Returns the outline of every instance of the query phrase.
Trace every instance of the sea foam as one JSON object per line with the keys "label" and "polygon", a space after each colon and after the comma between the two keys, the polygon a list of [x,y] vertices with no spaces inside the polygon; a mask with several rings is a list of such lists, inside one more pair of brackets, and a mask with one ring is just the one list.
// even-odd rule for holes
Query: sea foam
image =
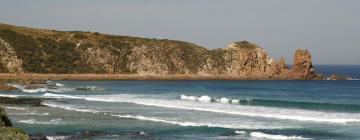
{"label": "sea foam", "polygon": [[[76,90],[72,88],[65,88],[63,84],[59,83],[55,83],[53,88],[47,86],[46,84],[42,87],[31,89],[27,89],[26,86],[18,84],[11,83],[6,85],[12,86],[22,91],[23,92],[30,93],[47,92],[52,92],[61,93]],[[51,82],[46,82],[49,84],[51,84]]]}
{"label": "sea foam", "polygon": [[224,97],[212,97],[205,95],[199,97],[197,96],[193,96],[183,95],[184,94],[180,95],[180,99],[183,100],[191,101],[206,102],[221,103],[225,104],[229,103],[234,104],[239,104],[240,102],[240,100],[238,99],[232,99]]}
{"label": "sea foam", "polygon": [[50,107],[59,108],[72,111],[84,112],[108,115],[115,117],[129,119],[133,119],[145,121],[157,122],[183,126],[200,127],[218,127],[222,128],[239,129],[275,129],[292,128],[296,128],[291,126],[277,125],[268,125],[256,122],[254,123],[251,122],[247,123],[236,123],[239,121],[233,122],[215,122],[205,119],[188,121],[186,118],[169,118],[149,116],[139,115],[134,115],[124,114],[117,112],[109,112],[102,110],[97,110],[82,108],[77,106],[49,101],[43,103],[43,105],[49,106]]}
{"label": "sea foam", "polygon": [[13,98],[17,98],[18,97],[23,95],[12,95],[4,94],[0,94],[0,97],[6,97]]}
{"label": "sea foam", "polygon": [[26,120],[22,120],[18,121],[19,123],[32,124],[36,124],[51,125],[56,125],[62,123],[60,124],[64,124],[61,119],[52,119],[49,121],[38,121],[34,119],[30,119]]}
{"label": "sea foam", "polygon": [[290,136],[280,135],[276,135],[268,134],[260,132],[251,132],[250,135],[251,137],[262,138],[268,139],[281,140],[299,140],[310,139],[308,138],[304,138],[300,136]]}
{"label": "sea foam", "polygon": [[219,113],[237,115],[247,116],[254,117],[261,117],[277,119],[281,119],[299,121],[304,121],[322,123],[339,123],[360,122],[360,113],[339,113],[329,112],[315,111],[300,109],[291,109],[271,107],[249,106],[245,106],[226,104],[200,103],[202,102],[188,102],[180,100],[153,99],[147,98],[141,98],[137,96],[127,96],[126,94],[120,95],[89,95],[79,96],[63,95],[57,94],[55,95],[64,98],[81,99],[91,101],[114,102],[122,102],[131,103],[149,106],[153,106],[169,108],[174,108],[181,109],[202,111]]}
{"label": "sea foam", "polygon": [[81,109],[76,107],[72,105],[66,105],[59,103],[52,102],[50,101],[44,101],[46,102],[42,102],[41,104],[49,107],[57,108],[61,108],[67,110],[82,112],[98,113],[100,112],[95,110],[89,109]]}
{"label": "sea foam", "polygon": [[11,109],[18,110],[26,110],[26,108],[20,107],[15,107],[3,106],[7,109]]}

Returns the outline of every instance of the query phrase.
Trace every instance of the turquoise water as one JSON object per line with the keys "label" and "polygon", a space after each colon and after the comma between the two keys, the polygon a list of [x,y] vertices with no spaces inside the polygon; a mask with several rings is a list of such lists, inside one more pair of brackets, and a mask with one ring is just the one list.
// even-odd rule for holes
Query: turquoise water
{"label": "turquoise water", "polygon": [[[6,110],[12,119],[15,126],[23,129],[27,132],[34,135],[42,135],[72,139],[202,139],[342,139],[346,140],[353,139],[360,139],[360,80],[350,81],[49,81],[53,84],[57,83],[56,88],[47,88],[31,90],[26,90],[19,86],[19,90],[10,92],[1,92],[0,96],[10,96],[14,98],[38,98],[47,99],[41,107],[21,106],[14,106],[6,105]],[[82,135],[88,131],[98,133],[92,136]],[[76,90],[77,88],[87,89],[89,90]]]}

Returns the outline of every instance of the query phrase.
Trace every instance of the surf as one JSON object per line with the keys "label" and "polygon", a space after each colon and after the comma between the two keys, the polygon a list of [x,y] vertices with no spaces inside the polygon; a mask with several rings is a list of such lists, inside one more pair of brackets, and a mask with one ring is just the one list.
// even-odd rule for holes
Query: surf
{"label": "surf", "polygon": [[314,102],[292,101],[275,100],[267,99],[243,99],[227,97],[212,97],[207,95],[197,96],[187,95],[181,94],[179,99],[186,101],[204,102],[213,103],[225,103],[237,105],[258,106],[271,107],[292,108],[304,109],[315,110],[337,111],[348,112],[360,112],[360,105],[356,104],[350,104],[328,103]]}
{"label": "surf", "polygon": [[316,111],[300,109],[292,109],[272,107],[250,106],[246,106],[226,104],[215,104],[199,102],[190,102],[179,100],[154,99],[148,98],[140,98],[141,96],[123,94],[121,95],[82,95],[76,96],[57,94],[51,96],[58,96],[64,98],[79,99],[91,101],[110,102],[122,102],[138,104],[148,106],[154,106],[167,108],[171,108],[191,110],[210,112],[237,115],[253,117],[262,117],[267,118],[288,120],[299,121],[314,122],[319,123],[351,123],[355,122],[356,123],[360,122],[360,113],[340,113],[330,112]]}
{"label": "surf", "polygon": [[83,112],[101,115],[107,115],[123,119],[133,119],[141,121],[149,121],[153,122],[164,123],[173,125],[177,125],[187,127],[202,127],[217,128],[238,129],[276,129],[293,128],[297,128],[293,126],[275,125],[267,125],[260,123],[256,122],[252,123],[251,122],[247,123],[229,122],[227,123],[221,122],[216,122],[205,120],[207,119],[201,120],[197,120],[189,121],[185,118],[168,118],[162,117],[156,116],[158,117],[136,114],[138,115],[130,114],[126,114],[119,112],[110,112],[102,110],[98,110],[90,109],[73,105],[63,103],[59,103],[51,101],[47,101],[42,104],[49,107],[58,108],[71,111]]}

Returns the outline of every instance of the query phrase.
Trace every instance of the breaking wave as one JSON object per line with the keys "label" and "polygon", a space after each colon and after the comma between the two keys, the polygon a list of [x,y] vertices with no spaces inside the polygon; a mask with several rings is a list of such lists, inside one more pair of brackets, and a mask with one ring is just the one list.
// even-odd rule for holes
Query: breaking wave
{"label": "breaking wave", "polygon": [[262,138],[268,139],[281,140],[301,140],[308,139],[310,138],[306,138],[299,136],[290,136],[280,135],[276,135],[268,134],[260,132],[251,132],[250,135],[251,137]]}
{"label": "breaking wave", "polygon": [[13,107],[3,106],[7,109],[11,109],[18,110],[26,110],[26,108],[20,107]]}
{"label": "breaking wave", "polygon": [[26,113],[7,113],[10,115],[27,115],[40,116],[47,116],[51,114],[49,113],[41,113],[33,112],[30,112]]}
{"label": "breaking wave", "polygon": [[30,88],[30,89],[23,85],[17,84],[9,84],[7,85],[12,86],[22,91],[22,92],[31,93],[46,92],[50,92],[61,93],[76,90],[72,88],[65,88],[63,84],[59,83],[56,83],[52,84],[51,82],[47,82],[47,84],[45,84],[37,88]]}
{"label": "breaking wave", "polygon": [[4,94],[0,94],[0,97],[6,97],[13,98],[17,98],[23,95],[14,95]]}
{"label": "breaking wave", "polygon": [[101,114],[105,115],[109,115],[115,117],[127,119],[133,119],[145,121],[157,122],[170,124],[183,126],[202,127],[217,127],[221,128],[238,129],[274,129],[291,128],[295,128],[291,126],[271,126],[262,124],[250,123],[252,124],[238,123],[231,123],[231,122],[224,124],[226,123],[220,122],[206,122],[206,120],[190,121],[179,120],[175,120],[170,118],[157,117],[153,117],[140,115],[136,115],[120,114],[117,112],[113,112],[109,113],[109,112],[95,110],[89,109],[84,109],[71,105],[65,104],[48,101],[43,103],[43,105],[44,105],[55,108],[59,108],[72,111],[85,112],[97,114],[101,113]]}
{"label": "breaking wave", "polygon": [[78,99],[82,99],[82,98],[74,96],[68,95],[57,94],[49,93],[45,93],[43,96],[47,98],[63,98]]}
{"label": "breaking wave", "polygon": [[194,96],[180,95],[180,99],[183,100],[194,101],[203,102],[207,102],[222,103],[227,104],[225,103],[234,104],[239,104],[244,101],[247,102],[252,101],[250,100],[243,100],[231,98],[221,97],[211,97],[206,95],[200,96]]}
{"label": "breaking wave", "polygon": [[261,132],[255,132],[257,131],[253,132],[241,131],[236,130],[235,133],[235,134],[240,135],[244,137],[249,137],[257,139],[261,138],[262,139],[266,139],[283,140],[307,140],[312,138],[306,138],[299,136],[290,136],[274,134],[270,134]]}
{"label": "breaking wave", "polygon": [[32,124],[38,124],[49,125],[53,125],[64,124],[62,121],[62,119],[52,119],[49,121],[38,121],[34,119],[29,119],[27,120],[22,120],[18,121],[19,123]]}
{"label": "breaking wave", "polygon": [[58,108],[62,108],[62,109],[75,111],[82,112],[98,113],[99,113],[99,111],[88,109],[81,109],[74,107],[76,106],[69,105],[65,105],[58,103],[47,101],[46,102],[42,102],[41,104],[49,107]]}
{"label": "breaking wave", "polygon": [[46,139],[49,140],[65,140],[71,138],[71,136],[46,136]]}
{"label": "breaking wave", "polygon": [[106,95],[76,96],[55,94],[51,96],[66,98],[77,99],[81,99],[90,101],[113,102],[122,102],[131,103],[149,106],[155,106],[160,107],[181,109],[201,111],[219,113],[226,114],[239,115],[253,117],[262,117],[267,118],[300,121],[314,122],[321,123],[341,123],[360,122],[360,113],[337,113],[331,112],[315,111],[300,109],[290,109],[273,107],[251,106],[246,106],[223,104],[216,104],[197,102],[188,102],[180,100],[153,99],[149,98],[140,98],[133,95],[122,94],[120,95]]}
{"label": "breaking wave", "polygon": [[326,103],[310,102],[292,101],[273,100],[267,99],[241,99],[222,97],[211,97],[206,95],[200,96],[196,96],[180,95],[180,99],[186,101],[202,102],[213,103],[221,103],[238,105],[259,106],[273,107],[290,108],[298,108],[302,109],[321,110],[339,111],[348,112],[359,112],[360,110],[360,105],[358,104],[348,104]]}

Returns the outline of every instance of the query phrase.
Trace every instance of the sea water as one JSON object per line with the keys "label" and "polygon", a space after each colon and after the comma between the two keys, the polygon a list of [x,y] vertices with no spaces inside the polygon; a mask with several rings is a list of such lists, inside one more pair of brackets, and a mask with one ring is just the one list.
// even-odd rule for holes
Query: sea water
{"label": "sea water", "polygon": [[[13,98],[36,98],[47,99],[41,104],[45,106],[4,105],[15,127],[23,129],[29,134],[46,136],[50,139],[257,139],[341,139],[345,140],[360,139],[360,81],[355,80],[347,81],[51,81],[58,87],[54,89],[41,88],[41,89],[27,90],[18,85],[19,90],[8,92],[1,92],[0,96],[7,96]],[[80,88],[88,90],[75,90]]]}

